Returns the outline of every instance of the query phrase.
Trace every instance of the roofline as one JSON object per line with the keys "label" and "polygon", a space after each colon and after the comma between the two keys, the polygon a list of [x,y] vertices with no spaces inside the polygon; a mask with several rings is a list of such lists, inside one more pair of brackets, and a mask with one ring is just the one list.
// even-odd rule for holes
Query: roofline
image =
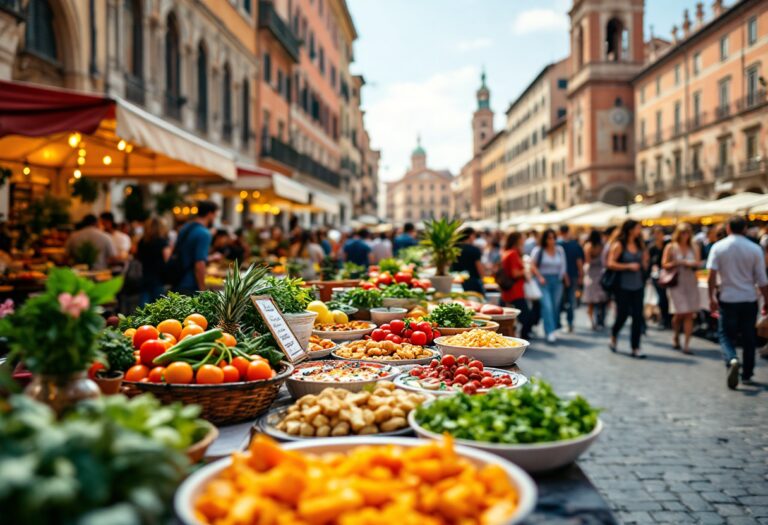
{"label": "roofline", "polygon": [[489,149],[492,144],[500,137],[506,134],[506,129],[504,128],[499,131],[484,144],[481,148],[481,152],[487,150],[485,149]]}
{"label": "roofline", "polygon": [[674,57],[679,56],[679,53],[696,44],[702,39],[721,25],[731,21],[731,19],[735,17],[743,11],[757,4],[763,0],[741,0],[729,8],[718,17],[714,18],[708,22],[702,27],[693,33],[686,39],[673,46],[663,55],[640,71],[636,76],[632,78],[631,82],[635,83],[654,70],[670,61]]}
{"label": "roofline", "polygon": [[547,134],[550,134],[562,127],[566,125],[568,119],[567,117],[567,113],[565,117],[560,118],[553,126],[551,126],[547,132]]}
{"label": "roofline", "polygon": [[348,27],[349,31],[351,35],[351,42],[357,40],[359,35],[358,34],[352,17],[347,4],[346,0],[338,0],[336,4],[344,21]]}
{"label": "roofline", "polygon": [[517,98],[512,102],[508,108],[505,113],[508,116],[512,111],[532,89],[549,71],[563,60],[558,60],[560,61],[550,63],[543,68],[533,80]]}

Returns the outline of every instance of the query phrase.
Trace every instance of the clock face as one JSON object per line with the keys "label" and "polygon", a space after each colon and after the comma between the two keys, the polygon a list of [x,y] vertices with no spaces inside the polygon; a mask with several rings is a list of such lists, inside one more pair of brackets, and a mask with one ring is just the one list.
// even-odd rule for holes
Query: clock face
{"label": "clock face", "polygon": [[629,112],[625,109],[617,108],[612,111],[611,116],[611,121],[617,126],[625,126],[629,123],[630,117]]}

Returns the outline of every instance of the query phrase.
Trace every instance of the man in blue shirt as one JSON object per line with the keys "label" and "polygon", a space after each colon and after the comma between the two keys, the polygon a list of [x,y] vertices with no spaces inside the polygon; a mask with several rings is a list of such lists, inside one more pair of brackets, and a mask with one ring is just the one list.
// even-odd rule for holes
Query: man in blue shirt
{"label": "man in blue shirt", "polygon": [[395,237],[393,244],[393,255],[396,257],[401,249],[417,245],[418,243],[415,237],[415,228],[413,223],[408,222],[404,225],[404,229],[402,233]]}
{"label": "man in blue shirt", "polygon": [[[571,237],[568,224],[559,227],[560,235],[558,243],[564,250],[566,258],[566,272],[569,278],[569,286],[565,287],[563,295],[563,302],[561,310],[565,310],[566,312],[568,327],[568,331],[573,333],[574,321],[574,311],[576,304],[575,292],[582,282],[583,278],[583,269],[584,253],[582,248],[576,240]],[[560,317],[558,314],[558,321]]]}
{"label": "man in blue shirt", "polygon": [[179,231],[174,249],[174,255],[178,255],[181,269],[181,276],[174,288],[174,291],[189,295],[206,288],[205,283],[206,268],[212,239],[210,231],[219,208],[216,203],[209,201],[200,201],[197,206],[198,210],[197,215],[193,220],[183,226]]}
{"label": "man in blue shirt", "polygon": [[355,232],[352,239],[348,240],[343,247],[344,257],[347,262],[351,262],[360,266],[367,268],[370,263],[372,249],[367,241],[369,234],[368,230],[364,228],[357,232]]}

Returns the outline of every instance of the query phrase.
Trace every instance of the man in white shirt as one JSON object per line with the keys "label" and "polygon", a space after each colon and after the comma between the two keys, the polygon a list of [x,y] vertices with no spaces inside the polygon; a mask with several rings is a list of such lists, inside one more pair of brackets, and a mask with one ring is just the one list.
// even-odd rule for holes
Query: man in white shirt
{"label": "man in white shirt", "polygon": [[727,376],[727,384],[730,389],[734,389],[738,386],[740,364],[737,357],[736,346],[737,337],[741,336],[743,347],[743,358],[742,383],[751,384],[755,363],[756,331],[755,327],[758,310],[757,286],[763,296],[762,314],[768,313],[768,278],[765,267],[765,258],[761,247],[745,237],[747,223],[743,217],[733,216],[727,223],[728,237],[715,243],[711,249],[708,257],[710,312],[719,312],[719,338],[728,371]]}
{"label": "man in white shirt", "polygon": [[[95,270],[102,270],[107,268],[115,260],[116,252],[113,242],[109,235],[102,231],[97,227],[98,221],[96,216],[89,214],[81,221],[81,229],[73,233],[68,239],[65,245],[65,250],[68,257],[72,263],[85,263],[87,258],[93,258],[93,260],[87,262],[91,263],[91,268]],[[82,246],[89,244],[93,253]]]}
{"label": "man in white shirt", "polygon": [[114,216],[111,212],[104,212],[100,214],[100,222],[101,228],[105,233],[111,237],[117,253],[117,258],[122,261],[127,260],[131,249],[131,240],[129,236],[116,228]]}

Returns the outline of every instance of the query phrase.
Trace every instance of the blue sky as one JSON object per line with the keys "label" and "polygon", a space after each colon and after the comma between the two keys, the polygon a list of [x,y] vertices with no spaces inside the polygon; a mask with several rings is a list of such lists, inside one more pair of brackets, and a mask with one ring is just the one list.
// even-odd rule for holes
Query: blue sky
{"label": "blue sky", "polygon": [[[505,109],[546,64],[565,56],[568,51],[567,13],[572,0],[347,0],[360,36],[356,44],[353,71],[363,73],[367,83],[362,95],[367,124],[374,147],[382,149],[380,176],[383,181],[400,178],[407,167],[417,134],[421,134],[430,167],[457,172],[471,154],[471,115],[475,108],[475,92],[478,87],[481,68],[485,67],[498,129],[503,123]],[[669,38],[672,26],[681,24],[684,9],[688,8],[693,19],[696,0],[646,0],[645,25],[646,39],[652,25],[655,35]],[[710,1],[705,1],[705,14],[710,17]]]}

